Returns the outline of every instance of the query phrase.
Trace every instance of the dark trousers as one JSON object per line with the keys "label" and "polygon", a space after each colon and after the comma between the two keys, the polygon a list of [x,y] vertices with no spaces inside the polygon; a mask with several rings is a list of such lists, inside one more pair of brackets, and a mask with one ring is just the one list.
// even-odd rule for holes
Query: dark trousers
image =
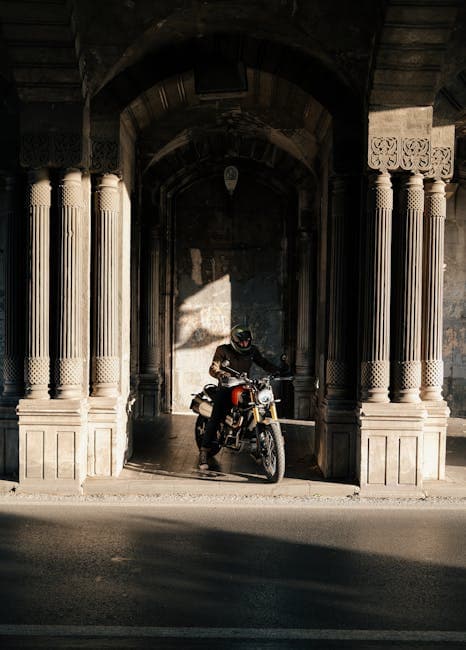
{"label": "dark trousers", "polygon": [[202,441],[202,447],[208,449],[212,446],[212,442],[216,439],[217,433],[220,423],[224,418],[231,406],[231,388],[219,387],[214,397],[212,414],[207,424]]}

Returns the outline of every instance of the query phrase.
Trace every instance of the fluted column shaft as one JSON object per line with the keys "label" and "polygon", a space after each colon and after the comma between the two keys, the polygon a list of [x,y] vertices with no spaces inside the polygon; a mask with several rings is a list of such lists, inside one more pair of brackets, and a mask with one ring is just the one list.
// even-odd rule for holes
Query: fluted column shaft
{"label": "fluted column shaft", "polygon": [[118,248],[120,199],[117,175],[107,174],[101,178],[96,191],[95,225],[95,314],[93,371],[93,388],[92,395],[97,396],[113,396],[118,394],[120,377],[120,361],[118,351],[118,331],[119,327],[118,308],[119,253]]}
{"label": "fluted column shaft", "polygon": [[442,347],[443,325],[443,274],[444,252],[444,233],[446,213],[446,206],[445,183],[440,179],[426,184],[425,193],[424,242],[423,255],[424,259],[423,306],[422,357],[422,381],[421,396],[423,400],[442,401],[443,370]]}
{"label": "fluted column shaft", "polygon": [[159,368],[158,332],[159,324],[159,261],[160,255],[159,244],[159,232],[156,226],[151,225],[149,231],[146,252],[144,287],[143,312],[144,317],[142,330],[141,334],[142,338],[142,372],[145,374],[157,373]]}
{"label": "fluted column shaft", "polygon": [[389,346],[390,336],[390,296],[391,274],[391,241],[393,194],[390,176],[387,172],[379,174],[373,178],[369,190],[366,227],[365,268],[365,286],[363,354],[361,372],[362,400],[372,402],[389,402],[388,393],[390,370]]}
{"label": "fluted column shaft", "polygon": [[27,315],[27,337],[25,367],[25,380],[27,397],[39,399],[48,398],[49,377],[50,373],[49,338],[49,305],[50,283],[49,257],[50,247],[50,224],[51,186],[49,181],[48,170],[30,172],[29,179],[28,201],[29,221],[27,293],[28,306]]}
{"label": "fluted column shaft", "polygon": [[412,174],[404,181],[401,191],[401,205],[399,219],[399,236],[397,248],[397,281],[395,319],[396,328],[394,357],[392,371],[393,400],[397,402],[418,402],[421,379],[421,318],[422,298],[421,294],[422,268],[422,221],[424,205],[423,175]]}
{"label": "fluted column shaft", "polygon": [[63,175],[58,190],[59,218],[59,243],[58,314],[58,345],[55,371],[57,398],[73,398],[82,396],[83,367],[82,350],[81,316],[82,234],[82,214],[83,200],[81,171],[68,171]]}
{"label": "fluted column shaft", "polygon": [[347,289],[348,285],[347,268],[348,258],[346,252],[346,222],[345,215],[347,196],[347,186],[348,180],[343,178],[336,178],[333,182],[331,216],[332,220],[331,237],[329,311],[328,357],[327,364],[327,397],[332,398],[346,398],[348,385],[347,338],[347,304],[348,296]]}
{"label": "fluted column shaft", "polygon": [[302,376],[309,376],[313,373],[312,362],[312,320],[311,269],[312,243],[312,234],[305,230],[300,230],[298,234],[298,299],[297,338],[296,361],[296,374]]}
{"label": "fluted column shaft", "polygon": [[23,325],[24,321],[23,306],[24,302],[23,271],[20,261],[23,256],[20,246],[21,242],[21,215],[17,194],[16,179],[12,176],[7,176],[3,178],[4,186],[4,216],[6,228],[5,237],[4,269],[5,295],[5,332],[3,374],[3,399],[17,400],[23,394],[24,370],[24,356]]}

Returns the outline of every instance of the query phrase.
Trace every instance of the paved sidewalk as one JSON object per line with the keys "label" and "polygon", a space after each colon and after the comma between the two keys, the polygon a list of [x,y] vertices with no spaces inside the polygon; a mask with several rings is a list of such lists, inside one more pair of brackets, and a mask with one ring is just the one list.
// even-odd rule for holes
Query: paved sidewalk
{"label": "paved sidewalk", "polygon": [[[195,418],[190,415],[161,416],[156,423],[147,426],[137,435],[134,453],[118,478],[87,478],[83,487],[83,496],[88,497],[186,496],[219,497],[270,497],[335,498],[354,497],[359,494],[359,487],[353,483],[324,480],[312,454],[315,431],[313,422],[283,420],[282,425],[286,446],[286,471],[284,480],[278,484],[268,484],[262,471],[247,454],[236,454],[228,450],[222,450],[216,458],[209,472],[200,472],[197,468],[198,451],[194,441],[193,431]],[[395,498],[418,497],[456,499],[466,499],[466,419],[450,419],[447,438],[446,479],[442,481],[425,481],[422,494],[404,493],[388,493],[383,496]],[[28,494],[17,482],[0,480],[0,494]]]}
{"label": "paved sidewalk", "polygon": [[[325,480],[313,458],[314,423],[302,421],[294,422],[283,420],[282,427],[286,443],[286,453],[287,463],[285,477],[279,484],[268,484],[262,472],[246,454],[235,454],[227,450],[222,450],[208,473],[197,470],[197,450],[193,438],[194,418],[188,415],[163,418],[157,423],[158,436],[154,436],[154,427],[147,427],[131,460],[117,479],[87,479],[84,486],[84,495],[110,494],[115,495],[166,495],[241,496],[326,497],[352,497],[360,493],[357,484]],[[466,498],[466,419],[451,419],[448,432],[446,480],[425,482],[424,493],[425,497]],[[397,498],[404,495],[395,494]],[[406,493],[407,498],[413,494]]]}

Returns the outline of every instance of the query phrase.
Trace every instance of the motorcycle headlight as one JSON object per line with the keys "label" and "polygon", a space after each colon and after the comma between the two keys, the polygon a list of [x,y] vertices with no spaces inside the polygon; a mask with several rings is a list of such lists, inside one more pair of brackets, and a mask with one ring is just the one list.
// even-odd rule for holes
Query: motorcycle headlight
{"label": "motorcycle headlight", "polygon": [[267,404],[273,401],[273,393],[271,389],[269,388],[263,388],[265,389],[261,389],[258,393],[258,400],[260,404]]}

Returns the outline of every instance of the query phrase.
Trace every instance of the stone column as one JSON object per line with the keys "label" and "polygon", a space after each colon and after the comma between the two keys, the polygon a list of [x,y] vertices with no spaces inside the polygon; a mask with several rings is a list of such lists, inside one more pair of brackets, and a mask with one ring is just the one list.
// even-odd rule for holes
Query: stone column
{"label": "stone column", "polygon": [[3,402],[17,402],[22,395],[24,383],[24,312],[24,289],[23,285],[24,271],[23,265],[20,263],[24,256],[21,246],[22,222],[22,216],[17,198],[17,186],[16,179],[12,176],[5,176],[3,180],[4,184],[6,233],[5,241],[4,264],[5,299],[5,340],[3,370]]}
{"label": "stone column", "polygon": [[59,224],[58,307],[58,344],[55,368],[56,391],[58,398],[78,398],[82,396],[83,369],[81,322],[82,318],[81,309],[82,284],[81,280],[82,270],[82,218],[83,198],[81,172],[69,170],[63,174],[58,190]]}
{"label": "stone column", "polygon": [[388,402],[388,391],[390,371],[389,345],[390,341],[391,228],[392,222],[393,192],[389,173],[385,172],[373,177],[368,196],[368,209],[366,227],[365,273],[364,334],[361,373],[362,400],[370,402]]}
{"label": "stone column", "polygon": [[118,245],[120,196],[117,175],[105,174],[100,179],[96,193],[95,224],[95,315],[92,395],[98,397],[115,396],[119,395],[120,369],[120,361],[118,347],[119,313],[118,305],[119,269],[119,250]]}
{"label": "stone column", "polygon": [[48,170],[43,169],[30,172],[28,198],[29,222],[27,285],[27,334],[25,368],[25,374],[26,394],[28,398],[41,399],[48,399],[50,363],[49,350],[49,275],[50,221],[51,191]]}
{"label": "stone column", "polygon": [[348,315],[347,311],[348,289],[348,258],[346,240],[347,233],[345,212],[348,208],[347,203],[348,198],[347,187],[348,180],[344,178],[335,178],[333,184],[331,215],[332,215],[330,269],[329,308],[327,376],[327,398],[332,399],[346,399],[348,395],[348,386],[349,382],[347,356],[348,351],[347,328]]}
{"label": "stone column", "polygon": [[444,251],[444,231],[446,215],[446,206],[445,183],[441,180],[437,179],[426,183],[425,192],[423,262],[422,371],[421,398],[428,413],[424,429],[423,462],[423,478],[438,480],[445,478],[446,440],[447,421],[449,413],[448,404],[442,399],[443,369],[442,351],[443,335],[443,273]]}
{"label": "stone column", "polygon": [[421,383],[421,315],[422,298],[421,294],[422,246],[422,224],[424,201],[423,176],[418,173],[412,173],[404,180],[401,190],[401,205],[399,219],[398,239],[396,245],[396,255],[397,281],[395,295],[395,324],[397,329],[394,333],[394,351],[392,369],[393,402],[420,402],[419,392]]}
{"label": "stone column", "polygon": [[297,346],[296,351],[296,368],[294,386],[295,398],[294,402],[295,418],[311,418],[314,410],[314,402],[315,342],[314,320],[315,316],[315,306],[313,289],[315,278],[313,271],[315,260],[315,236],[311,229],[310,197],[308,190],[301,190],[299,196],[299,226],[297,247],[298,251],[298,266],[297,270],[298,294],[296,333]]}
{"label": "stone column", "polygon": [[144,288],[143,303],[143,317],[141,337],[142,337],[142,356],[141,363],[143,374],[156,374],[159,369],[158,330],[159,328],[159,266],[160,262],[159,237],[159,231],[157,226],[151,225],[149,229],[145,250],[146,258],[143,262],[144,273],[143,284]]}
{"label": "stone column", "polygon": [[435,180],[426,184],[425,191],[424,247],[423,252],[424,261],[423,304],[422,359],[422,383],[421,396],[424,401],[442,401],[443,367],[442,353],[443,325],[443,271],[444,249],[444,232],[446,213],[446,206],[445,183],[441,180]]}
{"label": "stone column", "polygon": [[143,419],[150,419],[156,417],[160,410],[160,395],[159,391],[160,379],[160,343],[159,339],[160,323],[160,247],[159,230],[158,225],[151,223],[146,230],[146,240],[143,244],[142,274],[142,293],[141,310],[142,314],[140,334],[141,338],[141,371],[139,385],[139,393],[138,416]]}
{"label": "stone column", "polygon": [[[319,433],[317,437],[317,454],[319,465],[326,477],[347,478],[353,477],[356,469],[356,438],[357,428],[354,397],[351,391],[350,361],[355,352],[356,346],[352,332],[353,325],[350,321],[349,308],[357,280],[351,264],[355,258],[351,245],[351,228],[348,223],[349,215],[358,215],[359,205],[359,183],[344,176],[334,179],[331,210],[330,245],[328,342],[326,370],[326,393],[319,418]],[[353,227],[358,228],[359,216]],[[354,314],[358,309],[354,306]]]}

